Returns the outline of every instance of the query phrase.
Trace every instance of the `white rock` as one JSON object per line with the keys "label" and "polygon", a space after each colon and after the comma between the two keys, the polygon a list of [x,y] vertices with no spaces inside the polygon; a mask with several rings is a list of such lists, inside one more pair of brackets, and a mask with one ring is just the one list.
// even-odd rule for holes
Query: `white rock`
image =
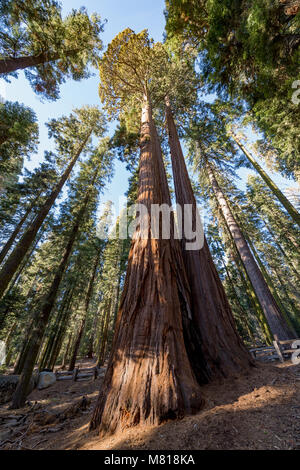
{"label": "white rock", "polygon": [[40,390],[47,388],[52,385],[56,382],[56,377],[54,373],[52,372],[42,372],[39,374],[39,378],[37,388]]}

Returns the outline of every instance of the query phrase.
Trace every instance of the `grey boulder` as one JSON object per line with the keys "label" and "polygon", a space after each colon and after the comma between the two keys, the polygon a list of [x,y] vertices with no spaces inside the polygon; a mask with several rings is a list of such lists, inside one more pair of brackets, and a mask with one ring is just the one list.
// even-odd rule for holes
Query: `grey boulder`
{"label": "grey boulder", "polygon": [[37,386],[38,390],[46,389],[47,388],[54,384],[56,381],[56,377],[54,373],[52,372],[44,371],[39,374],[39,377]]}

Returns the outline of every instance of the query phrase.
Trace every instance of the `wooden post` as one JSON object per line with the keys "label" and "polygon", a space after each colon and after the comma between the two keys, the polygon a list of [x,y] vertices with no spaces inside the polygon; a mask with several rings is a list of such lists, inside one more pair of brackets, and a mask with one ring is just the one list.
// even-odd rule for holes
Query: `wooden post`
{"label": "wooden post", "polygon": [[75,381],[77,380],[78,372],[79,374],[79,368],[75,368],[73,373],[72,380]]}
{"label": "wooden post", "polygon": [[279,343],[276,338],[273,342],[273,344],[278,355],[280,360],[283,364],[284,361],[284,358],[281,351]]}

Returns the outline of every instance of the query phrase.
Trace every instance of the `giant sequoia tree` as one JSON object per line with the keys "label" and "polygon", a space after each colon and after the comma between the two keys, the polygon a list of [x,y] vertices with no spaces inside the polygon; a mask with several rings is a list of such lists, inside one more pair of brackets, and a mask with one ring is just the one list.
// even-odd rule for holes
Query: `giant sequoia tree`
{"label": "giant sequoia tree", "polygon": [[101,80],[100,91],[102,99],[115,111],[122,106],[135,104],[141,111],[141,121],[139,181],[138,202],[146,207],[148,212],[137,226],[130,251],[126,279],[116,323],[116,328],[110,360],[91,423],[91,428],[99,428],[101,433],[111,433],[117,429],[135,425],[139,423],[159,424],[166,419],[180,417],[187,413],[192,413],[200,409],[203,404],[203,400],[185,348],[182,323],[185,315],[188,319],[191,314],[189,292],[179,245],[172,234],[169,240],[152,238],[149,225],[146,235],[142,233],[142,222],[151,222],[151,204],[169,204],[170,200],[158,138],[152,116],[151,96],[157,83],[152,83],[153,73],[161,66],[162,57],[149,40],[146,31],[136,35],[131,30],[127,29],[112,41],[101,63],[100,70]]}
{"label": "giant sequoia tree", "polygon": [[[183,256],[191,289],[193,318],[201,335],[203,344],[203,351],[212,376],[224,375],[225,376],[234,371],[242,370],[250,364],[250,358],[237,332],[232,313],[224,289],[213,262],[206,239],[202,250],[184,250],[186,240],[183,238]],[[182,207],[186,204],[192,204],[194,213],[194,224],[196,220],[197,205],[188,174],[172,112],[169,99],[166,99],[166,111],[169,140],[177,203]]]}

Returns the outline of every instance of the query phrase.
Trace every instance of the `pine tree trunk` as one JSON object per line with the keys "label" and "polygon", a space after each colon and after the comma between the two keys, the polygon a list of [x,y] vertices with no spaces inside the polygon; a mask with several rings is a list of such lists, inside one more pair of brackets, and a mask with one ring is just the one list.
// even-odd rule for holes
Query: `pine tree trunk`
{"label": "pine tree trunk", "polygon": [[112,299],[113,298],[110,298],[105,313],[104,319],[103,326],[100,338],[100,344],[97,363],[97,367],[99,368],[104,365],[106,347],[107,343],[108,333],[108,329],[111,315]]}
{"label": "pine tree trunk", "polygon": [[[35,56],[34,55],[30,56],[19,57],[13,58],[0,58],[0,74],[6,74],[11,73],[17,70],[22,70],[26,68],[33,67],[49,62],[57,61],[60,57],[60,54],[56,53],[47,52],[43,52]],[[78,51],[72,50],[65,53],[66,56],[71,56],[73,55]]]}
{"label": "pine tree trunk", "polygon": [[294,221],[300,227],[300,215],[290,202],[270,177],[266,173],[260,165],[247,150],[234,133],[230,132],[230,135],[244,154],[248,160],[253,166],[275,196],[281,203]]}
{"label": "pine tree trunk", "polygon": [[62,367],[63,371],[66,367],[67,361],[68,361],[68,357],[69,353],[73,338],[73,334],[71,332],[69,335],[68,341],[67,343],[65,352],[63,358]]}
{"label": "pine tree trunk", "polygon": [[[23,263],[20,267],[19,270],[11,282],[8,290],[7,293],[8,294],[11,292],[14,287],[16,287],[21,278],[21,275],[28,263],[31,258],[31,256],[34,252],[43,234],[41,234],[35,242],[27,257]],[[4,327],[5,321],[9,313],[9,307],[6,307],[0,304],[0,331]],[[3,302],[5,296],[2,301]]]}
{"label": "pine tree trunk", "polygon": [[258,266],[257,265],[248,245],[242,232],[234,217],[225,197],[219,186],[212,169],[208,161],[206,164],[206,170],[214,193],[220,207],[229,230],[235,242],[238,251],[263,310],[273,335],[281,340],[293,339],[294,336],[290,330],[277,305]]}
{"label": "pine tree trunk", "polygon": [[221,210],[219,210],[219,216],[221,217],[224,224],[224,229],[228,235],[231,241],[231,256],[234,261],[238,271],[241,281],[243,285],[251,306],[256,317],[261,327],[262,332],[265,339],[266,344],[271,345],[272,343],[273,337],[265,316],[264,312],[261,306],[258,298],[252,285],[249,277],[234,240],[224,218],[223,214]]}
{"label": "pine tree trunk", "polygon": [[276,247],[281,253],[284,258],[286,263],[292,271],[299,281],[300,281],[300,275],[298,271],[296,266],[294,265],[293,261],[290,257],[286,252],[278,240],[278,238],[266,223],[267,222],[263,221],[264,226],[266,229],[270,234]]}
{"label": "pine tree trunk", "polygon": [[97,310],[94,316],[93,321],[90,338],[89,339],[89,345],[87,357],[90,359],[93,359],[94,355],[95,336],[96,330],[97,330],[98,320],[99,311]]}
{"label": "pine tree trunk", "polygon": [[[236,330],[235,322],[222,284],[212,259],[206,239],[204,239],[204,247],[199,250],[185,250],[186,239],[183,235],[182,245],[183,258],[191,289],[191,295],[193,310],[193,322],[197,327],[202,339],[202,347],[205,358],[209,366],[211,379],[218,376],[225,376],[245,370],[253,362]],[[166,113],[175,189],[177,203],[181,206],[183,212],[184,204],[191,204],[194,212],[194,228],[197,208],[196,202],[187,170],[173,117],[168,99],[166,99]]]}
{"label": "pine tree trunk", "polygon": [[70,234],[69,239],[60,264],[55,275],[49,290],[42,304],[41,311],[37,320],[33,326],[33,330],[29,342],[22,372],[19,382],[13,397],[12,409],[17,409],[23,407],[26,401],[27,391],[30,380],[35,364],[41,345],[45,330],[48,321],[58,293],[59,286],[67,266],[80,225],[82,219],[84,215],[89,198],[89,194],[88,192]]}
{"label": "pine tree trunk", "polygon": [[39,367],[39,371],[45,368],[49,368],[49,364],[51,355],[58,339],[62,325],[61,325],[65,318],[65,310],[68,305],[73,289],[70,285],[65,291],[59,309],[55,322],[51,329],[46,348],[42,358]]}
{"label": "pine tree trunk", "polygon": [[279,296],[278,295],[272,280],[267,270],[261,260],[259,255],[256,250],[253,243],[252,242],[248,237],[245,237],[246,241],[248,244],[260,269],[267,284],[274,298],[277,305],[280,310],[282,315],[287,323],[292,334],[294,334],[294,337],[298,336],[297,335],[292,324],[284,307]]}
{"label": "pine tree trunk", "polygon": [[28,217],[34,206],[40,195],[40,193],[35,199],[32,204],[28,207],[23,216],[17,225],[9,238],[2,249],[0,253],[0,263],[2,263],[7,254],[11,248],[17,237],[20,232],[20,231]]}
{"label": "pine tree trunk", "polygon": [[93,268],[92,275],[89,284],[86,296],[85,303],[85,307],[84,316],[78,335],[73,352],[69,367],[69,371],[73,371],[75,367],[77,356],[79,349],[86,322],[90,303],[92,295],[94,284],[99,263],[102,251],[103,250],[99,250],[97,254]]}
{"label": "pine tree trunk", "polygon": [[242,304],[239,296],[234,284],[234,281],[231,276],[228,268],[223,258],[223,256],[221,256],[221,260],[226,273],[227,278],[235,299],[236,300],[236,304],[240,313],[240,318],[243,319],[245,324],[244,327],[246,329],[248,338],[249,340],[253,340],[254,339],[254,335],[252,330],[249,324],[248,316]]}
{"label": "pine tree trunk", "polygon": [[62,176],[58,184],[39,211],[31,226],[27,228],[25,232],[4,265],[0,272],[0,298],[2,297],[8,285],[18,268],[18,267],[24,258],[30,246],[34,240],[39,230],[52,207],[56,199],[72,171],[74,166],[92,133],[92,129],[88,134]]}
{"label": "pine tree trunk", "polygon": [[284,295],[284,297],[288,303],[292,312],[291,316],[290,314],[291,321],[296,332],[299,338],[300,332],[300,312],[299,310],[293,302],[290,297],[290,293],[288,292],[287,288],[278,271],[276,267],[272,265],[272,268],[276,276],[283,291]]}
{"label": "pine tree trunk", "polygon": [[[203,398],[187,357],[183,336],[182,317],[188,295],[183,285],[181,293],[174,267],[176,245],[173,240],[152,239],[149,230],[147,239],[141,237],[141,227],[138,226],[132,241],[125,284],[120,304],[111,354],[107,370],[90,425],[91,429],[99,428],[101,434],[110,433],[142,423],[158,424],[170,418],[174,419],[199,410],[203,405]],[[161,187],[161,165],[157,139],[149,99],[145,97],[142,114],[141,139],[141,150],[139,174],[139,193],[138,202],[146,206],[148,210],[147,221],[151,220],[151,204],[161,204],[165,202]],[[183,264],[181,274],[185,274]]]}
{"label": "pine tree trunk", "polygon": [[272,334],[261,306],[254,290],[246,270],[239,256],[238,260],[234,256],[236,266],[239,274],[240,279],[244,288],[251,307],[256,317],[259,324],[266,343],[268,345],[272,345],[272,341],[273,339]]}
{"label": "pine tree trunk", "polygon": [[72,298],[74,289],[73,288],[69,296],[68,301],[64,310],[64,314],[61,320],[55,341],[53,349],[52,349],[48,364],[47,363],[47,368],[51,369],[52,370],[56,364],[56,362],[60,352],[68,325],[72,311],[71,310]]}
{"label": "pine tree trunk", "polygon": [[73,351],[71,357],[69,366],[68,371],[73,371],[75,367],[78,353],[79,350],[82,337],[86,322],[86,317],[84,317],[81,323],[77,336],[74,346]]}

